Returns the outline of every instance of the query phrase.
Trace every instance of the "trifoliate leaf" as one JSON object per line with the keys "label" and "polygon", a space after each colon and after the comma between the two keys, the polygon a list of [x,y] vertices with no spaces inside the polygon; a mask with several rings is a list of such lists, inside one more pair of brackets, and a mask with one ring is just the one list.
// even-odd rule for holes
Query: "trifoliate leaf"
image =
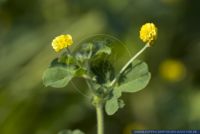
{"label": "trifoliate leaf", "polygon": [[119,81],[119,86],[116,86],[115,89],[120,90],[123,92],[136,92],[142,90],[144,88],[145,88],[149,81],[151,76],[149,72],[148,71],[148,67],[146,63],[139,61],[134,61],[134,63],[125,70],[124,73],[120,76]]}
{"label": "trifoliate leaf", "polygon": [[142,90],[144,88],[145,88],[149,81],[151,76],[150,73],[148,73],[138,78],[128,82],[118,87],[118,89],[119,89],[123,92],[136,92]]}

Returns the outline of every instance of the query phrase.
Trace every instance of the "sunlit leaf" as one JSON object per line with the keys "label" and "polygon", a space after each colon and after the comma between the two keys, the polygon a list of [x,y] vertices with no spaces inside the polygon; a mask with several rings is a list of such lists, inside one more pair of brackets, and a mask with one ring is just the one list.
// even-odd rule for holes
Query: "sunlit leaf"
{"label": "sunlit leaf", "polygon": [[110,55],[111,53],[111,48],[105,45],[102,45],[98,51],[97,51],[95,55],[104,54],[102,53]]}
{"label": "sunlit leaf", "polygon": [[61,88],[66,86],[70,81],[73,77],[75,73],[75,70],[71,67],[64,67],[60,66],[56,66],[54,67],[49,68],[44,72],[43,77],[43,82],[45,86],[49,86],[57,88]]}
{"label": "sunlit leaf", "polygon": [[119,98],[119,96],[120,98],[122,94],[121,90],[120,90],[116,88],[114,90],[113,88],[112,94],[113,92],[113,97]]}
{"label": "sunlit leaf", "polygon": [[113,115],[119,108],[118,102],[117,98],[114,97],[106,101],[105,108],[106,113],[109,115]]}
{"label": "sunlit leaf", "polygon": [[114,96],[112,98],[106,101],[105,106],[105,110],[107,114],[108,115],[112,115],[116,113],[119,109],[124,107],[125,105],[124,101],[121,99],[119,99]]}
{"label": "sunlit leaf", "polygon": [[145,88],[149,81],[151,76],[148,70],[148,67],[146,63],[139,61],[135,61],[132,65],[127,68],[121,76],[119,80],[119,84],[121,84],[114,89],[121,90],[123,92],[136,92],[142,90],[144,88]]}

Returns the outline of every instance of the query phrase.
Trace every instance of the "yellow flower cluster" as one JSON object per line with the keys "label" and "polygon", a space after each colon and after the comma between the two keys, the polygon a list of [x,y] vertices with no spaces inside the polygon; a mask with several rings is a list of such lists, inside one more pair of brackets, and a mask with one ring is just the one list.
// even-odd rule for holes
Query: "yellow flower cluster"
{"label": "yellow flower cluster", "polygon": [[70,46],[73,44],[72,36],[68,34],[64,35],[57,36],[54,40],[53,38],[52,45],[53,49],[57,52],[61,51],[61,50]]}
{"label": "yellow flower cluster", "polygon": [[150,45],[154,42],[152,41],[155,41],[157,37],[157,27],[152,23],[148,23],[144,24],[141,28],[140,33],[140,38],[144,43],[148,43],[148,45]]}

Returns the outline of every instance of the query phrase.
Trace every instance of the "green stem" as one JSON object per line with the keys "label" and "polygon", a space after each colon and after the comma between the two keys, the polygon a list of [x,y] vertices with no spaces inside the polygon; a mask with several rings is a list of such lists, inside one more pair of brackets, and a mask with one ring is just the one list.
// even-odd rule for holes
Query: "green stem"
{"label": "green stem", "polygon": [[130,59],[123,67],[120,71],[118,75],[117,74],[117,78],[116,76],[115,79],[111,82],[111,86],[113,86],[117,80],[119,76],[123,73],[130,64],[143,52],[144,52],[146,48],[150,47],[151,46],[147,43],[143,48]]}
{"label": "green stem", "polygon": [[104,116],[103,109],[103,105],[101,102],[97,104],[96,107],[97,121],[97,134],[104,134]]}

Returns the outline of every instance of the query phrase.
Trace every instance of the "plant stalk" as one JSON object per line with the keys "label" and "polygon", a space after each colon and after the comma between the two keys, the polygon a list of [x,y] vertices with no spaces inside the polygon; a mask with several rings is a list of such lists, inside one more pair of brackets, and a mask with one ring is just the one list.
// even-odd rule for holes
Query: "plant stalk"
{"label": "plant stalk", "polygon": [[146,50],[146,48],[150,47],[151,46],[147,43],[144,47],[131,58],[122,68],[117,76],[116,78],[115,76],[115,80],[114,78],[112,82],[111,81],[111,86],[113,86],[117,80],[118,78],[126,69],[139,55]]}
{"label": "plant stalk", "polygon": [[[96,106],[97,122],[97,134],[104,134],[104,117],[103,108],[103,104],[101,100],[100,102],[98,97],[97,96]],[[150,45],[147,43],[144,47],[129,60],[122,68],[119,73],[111,83],[111,86],[113,86],[117,80],[118,78],[125,70],[140,54],[145,51],[145,49],[149,47]]]}
{"label": "plant stalk", "polygon": [[103,106],[102,102],[101,102],[97,104],[96,107],[97,121],[97,134],[104,134],[104,119]]}

